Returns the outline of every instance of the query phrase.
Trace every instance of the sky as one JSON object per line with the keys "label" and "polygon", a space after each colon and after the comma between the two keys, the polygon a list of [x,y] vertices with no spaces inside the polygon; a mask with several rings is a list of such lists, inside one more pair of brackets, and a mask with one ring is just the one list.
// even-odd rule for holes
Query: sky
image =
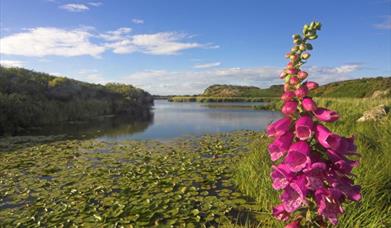
{"label": "sky", "polygon": [[319,33],[319,38],[311,43],[314,47],[311,58],[304,67],[310,74],[310,78],[323,84],[329,82],[364,77],[391,76],[391,0],[335,0],[321,1],[299,0],[295,1],[285,0],[262,1],[256,0],[76,0],[0,0],[0,64],[7,67],[16,66],[93,83],[117,82],[131,84],[157,95],[182,94],[198,94],[211,84],[227,84],[256,86],[263,88],[282,83],[278,76],[287,62],[283,55],[292,47],[291,35],[300,32],[304,24],[316,20],[322,22],[322,29]]}

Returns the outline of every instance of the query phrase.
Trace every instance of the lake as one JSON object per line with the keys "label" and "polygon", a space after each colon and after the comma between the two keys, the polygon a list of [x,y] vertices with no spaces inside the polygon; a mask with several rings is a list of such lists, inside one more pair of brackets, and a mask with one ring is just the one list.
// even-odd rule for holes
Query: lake
{"label": "lake", "polygon": [[166,100],[155,100],[155,104],[151,112],[147,113],[143,116],[136,120],[122,116],[112,117],[102,117],[86,122],[78,122],[49,126],[31,131],[24,135],[65,135],[70,138],[94,138],[105,141],[119,141],[133,139],[139,140],[150,139],[166,140],[183,136],[196,136],[208,133],[224,132],[238,130],[264,130],[269,123],[281,117],[281,113],[270,111],[253,109],[253,105],[262,105],[265,103],[257,102],[203,103],[191,102],[169,102]]}

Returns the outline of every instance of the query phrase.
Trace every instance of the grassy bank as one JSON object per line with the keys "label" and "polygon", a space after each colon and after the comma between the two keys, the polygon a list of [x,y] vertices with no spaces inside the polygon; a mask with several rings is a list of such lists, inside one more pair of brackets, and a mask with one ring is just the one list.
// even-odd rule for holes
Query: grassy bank
{"label": "grassy bank", "polygon": [[174,97],[170,97],[167,101],[174,102],[267,102],[277,99],[273,97],[214,97],[194,96],[176,96]]}
{"label": "grassy bank", "polygon": [[[342,217],[338,227],[390,227],[391,221],[389,215],[391,211],[391,119],[389,114],[384,120],[377,122],[372,122],[356,123],[356,121],[362,114],[366,110],[377,105],[382,104],[391,105],[391,99],[324,99],[318,98],[317,100],[320,106],[325,106],[338,111],[341,116],[341,120],[336,124],[329,124],[328,126],[338,133],[346,135],[354,135],[358,146],[358,150],[361,154],[360,161],[360,166],[355,170],[356,182],[362,186],[363,200],[357,204],[351,204],[346,207],[346,214]],[[258,138],[250,146],[251,153],[240,162],[235,176],[235,180],[241,191],[247,195],[254,198],[260,207],[260,210],[264,212],[262,222],[271,227],[282,227],[282,224],[275,220],[271,215],[271,210],[272,206],[277,204],[278,200],[278,193],[271,188],[270,170],[271,162],[266,148],[270,140],[263,136]]]}
{"label": "grassy bank", "polygon": [[[21,141],[15,140],[17,147],[7,146],[7,150],[0,153],[0,225],[13,227],[18,225],[31,227],[60,225],[68,226],[84,224],[86,226],[144,226],[171,225],[175,227],[186,224],[190,227],[194,226],[251,227],[283,227],[271,215],[271,207],[276,204],[278,195],[271,187],[270,173],[271,163],[266,148],[269,140],[262,132],[240,131],[193,138],[182,138],[166,142],[148,141],[126,141],[118,143],[107,143],[94,140],[61,140],[56,142],[36,143],[21,146]],[[362,186],[363,200],[357,204],[348,205],[338,227],[390,227],[391,199],[391,118],[390,114],[383,121],[356,123],[363,111],[379,104],[391,105],[391,99],[318,99],[319,104],[339,111],[342,119],[336,124],[329,124],[330,128],[341,134],[354,134],[361,155],[359,167],[355,170],[356,182]],[[0,143],[9,146],[11,141]]]}
{"label": "grassy bank", "polygon": [[58,124],[69,121],[79,121],[90,120],[96,117],[107,115],[124,115],[136,117],[142,116],[149,112],[149,109],[153,103],[153,99],[150,94],[142,90],[129,85],[113,83],[109,83],[105,85],[92,84],[63,77],[58,77],[21,68],[6,68],[0,66],[0,135],[18,134],[43,125]]}

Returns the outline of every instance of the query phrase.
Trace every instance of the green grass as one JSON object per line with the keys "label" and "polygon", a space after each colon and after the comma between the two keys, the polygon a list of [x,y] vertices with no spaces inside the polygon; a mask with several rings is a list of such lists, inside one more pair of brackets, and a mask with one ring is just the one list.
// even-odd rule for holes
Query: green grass
{"label": "green grass", "polygon": [[[381,121],[377,122],[371,122],[357,123],[356,121],[362,114],[366,110],[377,105],[382,104],[391,105],[391,99],[335,99],[317,98],[318,104],[338,111],[342,118],[335,124],[328,124],[328,127],[340,134],[347,135],[354,134],[358,148],[358,150],[361,154],[359,167],[355,169],[354,174],[356,175],[355,182],[362,186],[363,199],[358,203],[352,203],[346,206],[346,213],[342,216],[338,227],[390,227],[391,223],[390,215],[391,211],[391,116],[389,115]],[[263,226],[278,227],[284,226],[270,215],[272,206],[277,204],[278,200],[278,196],[276,191],[272,189],[270,176],[271,162],[266,148],[270,140],[263,135],[250,145],[251,153],[239,163],[237,171],[235,175],[235,180],[240,190],[244,193],[254,198],[260,207],[259,210],[264,212]]]}

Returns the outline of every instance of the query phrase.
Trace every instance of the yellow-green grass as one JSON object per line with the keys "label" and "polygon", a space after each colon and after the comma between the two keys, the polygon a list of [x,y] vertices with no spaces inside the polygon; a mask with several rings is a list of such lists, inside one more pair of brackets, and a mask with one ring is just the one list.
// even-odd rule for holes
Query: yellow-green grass
{"label": "yellow-green grass", "polygon": [[[354,170],[355,178],[355,182],[362,186],[362,191],[363,199],[358,203],[350,203],[345,206],[345,213],[340,219],[339,227],[391,227],[391,221],[391,117],[389,114],[382,120],[376,122],[372,121],[360,123],[356,122],[363,112],[377,105],[384,104],[389,107],[391,104],[391,99],[348,99],[317,98],[316,100],[320,106],[326,107],[339,111],[341,118],[337,123],[331,123],[326,125],[337,133],[344,135],[354,135],[358,149],[361,154],[359,158],[360,166]],[[262,212],[264,212],[261,227],[281,227],[284,225],[272,217],[271,212],[272,207],[278,203],[278,192],[272,189],[270,176],[271,166],[271,162],[267,150],[267,146],[270,141],[264,134],[250,145],[251,151],[249,155],[242,160],[238,166],[235,178],[236,183],[241,191],[255,199]]]}

